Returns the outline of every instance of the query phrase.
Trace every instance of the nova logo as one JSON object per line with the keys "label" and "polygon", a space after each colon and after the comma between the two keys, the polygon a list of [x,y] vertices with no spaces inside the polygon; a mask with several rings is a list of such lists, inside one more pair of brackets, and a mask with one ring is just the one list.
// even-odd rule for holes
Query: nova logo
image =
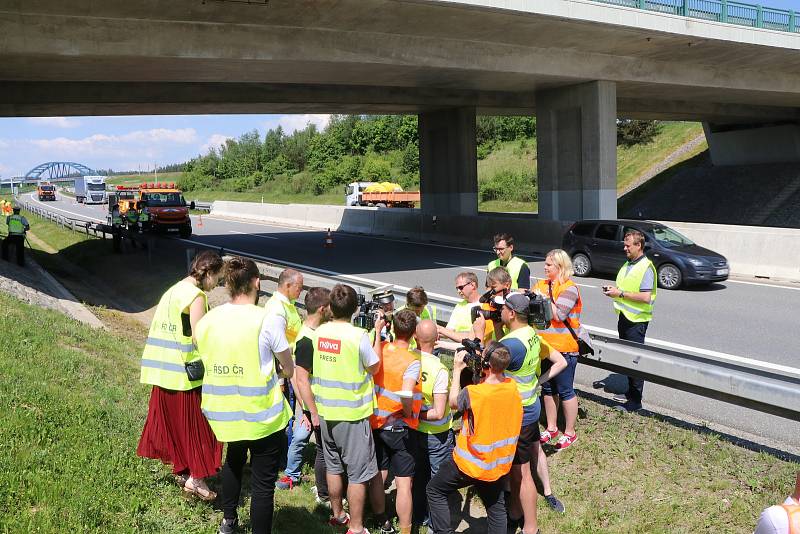
{"label": "nova logo", "polygon": [[318,350],[322,352],[332,353],[336,354],[340,354],[341,341],[336,339],[323,338],[319,338],[318,343]]}

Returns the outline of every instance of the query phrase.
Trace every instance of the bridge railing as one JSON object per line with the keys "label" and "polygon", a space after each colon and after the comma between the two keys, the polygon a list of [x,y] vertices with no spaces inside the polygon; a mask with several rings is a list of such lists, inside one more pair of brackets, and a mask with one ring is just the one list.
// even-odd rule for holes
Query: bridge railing
{"label": "bridge railing", "polygon": [[796,33],[800,32],[797,22],[797,13],[793,10],[788,10],[766,7],[756,4],[725,0],[594,0],[603,3],[617,5],[670,14],[718,22],[758,28]]}

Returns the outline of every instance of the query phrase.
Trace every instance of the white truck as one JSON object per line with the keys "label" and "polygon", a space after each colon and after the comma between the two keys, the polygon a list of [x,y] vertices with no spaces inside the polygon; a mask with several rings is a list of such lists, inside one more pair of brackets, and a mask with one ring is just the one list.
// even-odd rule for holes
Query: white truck
{"label": "white truck", "polygon": [[106,176],[83,176],[75,179],[75,197],[78,203],[93,204],[104,204],[108,202],[108,198],[106,190]]}
{"label": "white truck", "polygon": [[345,202],[346,206],[358,206],[397,207],[414,208],[416,204],[420,202],[420,191],[403,191],[399,184],[388,182],[354,182],[349,184],[345,188]]}

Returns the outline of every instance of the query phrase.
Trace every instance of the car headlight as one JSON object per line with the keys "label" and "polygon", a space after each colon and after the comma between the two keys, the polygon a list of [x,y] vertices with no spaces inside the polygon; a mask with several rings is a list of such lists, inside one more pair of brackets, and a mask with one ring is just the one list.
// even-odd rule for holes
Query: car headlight
{"label": "car headlight", "polygon": [[690,258],[689,257],[688,262],[697,267],[705,266],[706,264],[705,262],[699,259],[694,258]]}

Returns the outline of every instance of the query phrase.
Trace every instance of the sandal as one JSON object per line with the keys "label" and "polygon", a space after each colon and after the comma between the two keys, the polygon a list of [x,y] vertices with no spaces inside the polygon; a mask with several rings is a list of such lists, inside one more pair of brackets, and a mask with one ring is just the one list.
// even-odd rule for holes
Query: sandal
{"label": "sandal", "polygon": [[184,487],[189,478],[187,475],[181,474],[178,474],[174,475],[174,480],[179,487]]}
{"label": "sandal", "polygon": [[183,488],[184,491],[188,493],[196,496],[200,499],[204,501],[212,501],[216,499],[217,493],[207,488],[200,487],[195,484],[195,480],[190,477],[187,481]]}

